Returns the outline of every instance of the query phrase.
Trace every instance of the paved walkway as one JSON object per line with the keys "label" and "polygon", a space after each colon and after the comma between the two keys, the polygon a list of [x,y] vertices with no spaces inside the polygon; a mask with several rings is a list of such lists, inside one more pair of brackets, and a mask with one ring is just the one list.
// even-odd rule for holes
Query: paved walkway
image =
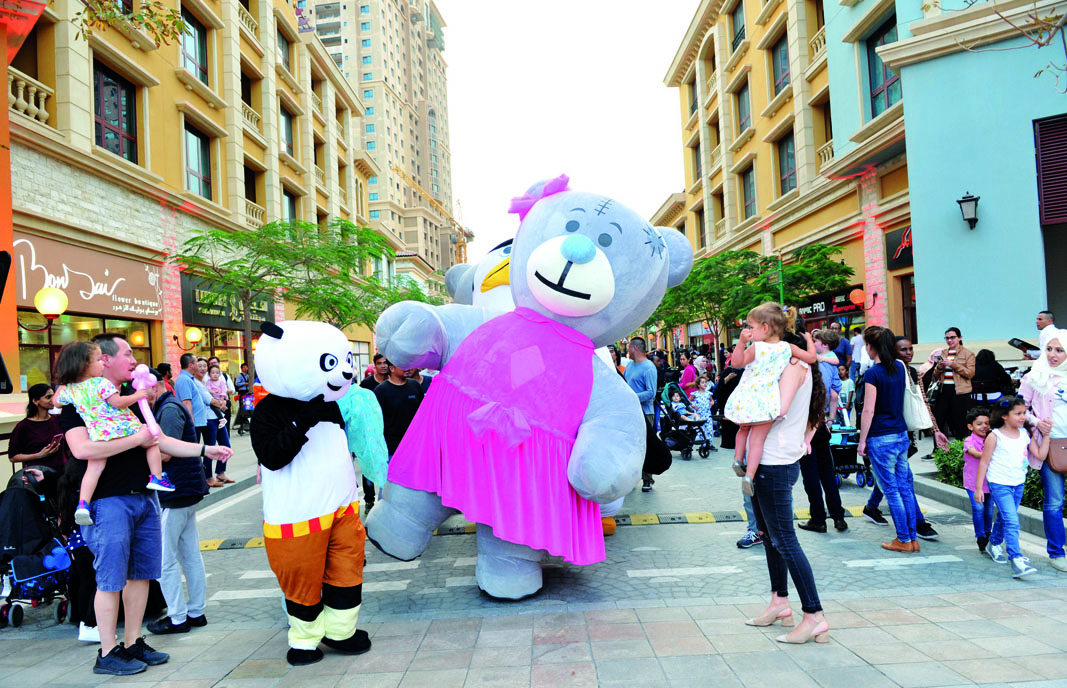
{"label": "paved walkway", "polygon": [[[29,610],[25,626],[0,630],[0,686],[74,686],[119,683],[162,686],[576,686],[846,686],[1067,685],[1067,577],[1049,568],[1041,539],[1024,534],[1023,547],[1041,573],[1021,582],[976,551],[968,514],[922,499],[919,503],[943,536],[938,542],[923,542],[920,555],[892,554],[878,547],[893,531],[853,517],[848,532],[821,535],[801,532],[832,629],[828,646],[786,646],[773,641],[781,629],[755,629],[742,623],[765,605],[767,577],[762,547],[739,551],[734,544],[745,525],[717,516],[737,513],[741,506],[737,480],[730,471],[727,451],[705,460],[677,461],[650,493],[632,492],[622,512],[654,525],[627,525],[607,540],[607,562],[578,568],[554,558],[546,569],[544,590],[529,600],[507,603],[488,599],[474,585],[475,543],[471,534],[439,535],[416,562],[398,562],[369,549],[361,623],[373,636],[372,652],[356,658],[330,654],[318,665],[291,670],[283,659],[286,645],[280,594],[260,547],[204,551],[208,575],[208,627],[183,635],[149,638],[151,644],[172,654],[171,662],[134,677],[118,679],[90,673],[96,647],[78,644],[72,627],[52,624],[49,609]],[[259,535],[259,492],[252,481],[225,488],[199,511],[203,541],[247,541]],[[255,475],[246,437],[236,439],[237,457],[228,472],[235,480]],[[870,492],[851,485],[843,489],[843,501],[856,513]],[[799,484],[794,494],[800,517],[807,502]],[[713,513],[715,522],[689,518],[689,514]],[[686,514],[686,522],[671,522],[676,514]]]}

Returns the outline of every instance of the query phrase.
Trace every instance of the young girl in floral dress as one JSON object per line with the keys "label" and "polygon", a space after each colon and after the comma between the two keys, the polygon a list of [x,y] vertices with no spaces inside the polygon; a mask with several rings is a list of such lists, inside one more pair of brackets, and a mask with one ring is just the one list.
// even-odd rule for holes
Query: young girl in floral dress
{"label": "young girl in floral dress", "polygon": [[[731,359],[735,367],[744,366],[745,370],[738,387],[730,397],[725,408],[725,417],[739,426],[736,441],[734,472],[743,477],[742,490],[747,495],[753,495],[752,481],[762,457],[764,442],[774,421],[783,414],[782,397],[792,398],[795,391],[781,390],[779,383],[785,368],[794,357],[811,365],[816,362],[817,356],[811,336],[805,332],[807,351],[781,340],[787,329],[786,311],[776,303],[767,302],[749,311],[747,326],[741,333]],[[751,339],[753,346],[746,349],[746,345]]]}
{"label": "young girl in floral dress", "polygon": [[[127,396],[122,396],[112,383],[103,377],[103,365],[100,348],[94,342],[78,341],[67,344],[61,349],[55,364],[57,389],[55,400],[60,405],[73,404],[86,426],[90,439],[94,441],[105,441],[130,436],[140,431],[141,423],[129,408],[146,396],[146,390],[138,390]],[[100,476],[106,466],[106,458],[89,460],[81,485],[78,505],[75,514],[75,522],[80,525],[93,525],[89,507]],[[163,473],[161,456],[157,446],[146,449],[148,465],[152,474],[146,489],[171,492],[175,489]]]}

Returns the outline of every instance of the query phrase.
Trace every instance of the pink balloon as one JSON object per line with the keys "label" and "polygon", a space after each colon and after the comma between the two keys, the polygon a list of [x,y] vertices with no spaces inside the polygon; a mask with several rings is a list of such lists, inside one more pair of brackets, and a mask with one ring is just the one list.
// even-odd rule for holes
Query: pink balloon
{"label": "pink balloon", "polygon": [[[133,387],[137,390],[145,389],[155,385],[157,381],[155,376],[145,364],[140,364],[134,369],[132,383]],[[151,434],[157,437],[160,435],[160,429],[146,399],[142,398],[137,402]]]}

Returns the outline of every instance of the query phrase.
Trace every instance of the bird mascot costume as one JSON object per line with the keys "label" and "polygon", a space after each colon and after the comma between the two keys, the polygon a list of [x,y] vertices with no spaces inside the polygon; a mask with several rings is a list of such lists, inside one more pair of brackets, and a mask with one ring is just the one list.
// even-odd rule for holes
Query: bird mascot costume
{"label": "bird mascot costume", "polygon": [[287,662],[295,666],[311,664],[324,658],[319,643],[345,654],[361,654],[371,648],[367,632],[356,628],[361,599],[365,554],[365,531],[359,515],[357,482],[345,432],[345,423],[337,401],[346,395],[353,378],[353,357],[347,337],[337,328],[321,322],[287,321],[263,324],[254,357],[256,373],[269,394],[258,403],[251,423],[251,444],[261,466],[265,547],[268,560],[284,595],[289,622]]}

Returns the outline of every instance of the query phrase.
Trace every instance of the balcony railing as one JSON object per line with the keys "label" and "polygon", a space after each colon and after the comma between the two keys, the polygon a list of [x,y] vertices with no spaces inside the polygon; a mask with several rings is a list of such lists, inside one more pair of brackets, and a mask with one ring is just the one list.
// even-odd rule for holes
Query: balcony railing
{"label": "balcony railing", "polygon": [[726,219],[724,218],[714,223],[715,231],[715,239],[717,240],[724,237],[726,233]]}
{"label": "balcony railing", "polygon": [[246,30],[254,37],[258,39],[258,23],[244,7],[238,4],[238,12],[241,23]]}
{"label": "balcony railing", "polygon": [[44,105],[48,97],[54,95],[53,89],[9,66],[8,72],[9,88],[9,108],[45,124],[50,116]]}
{"label": "balcony railing", "polygon": [[706,81],[705,92],[706,96],[710,96],[715,90],[717,79],[717,71],[713,71],[707,78]]}
{"label": "balcony railing", "polygon": [[253,202],[245,199],[245,219],[248,226],[257,229],[263,225],[265,220],[265,209]]}
{"label": "balcony railing", "polygon": [[242,102],[242,110],[244,122],[257,132],[260,131],[261,117],[252,107],[247,104]]}
{"label": "balcony railing", "polygon": [[711,151],[710,158],[709,174],[715,170],[720,161],[721,153],[722,148],[720,144]]}
{"label": "balcony railing", "polygon": [[314,169],[315,171],[315,176],[317,184],[322,187],[325,187],[325,173],[323,169],[316,165]]}
{"label": "balcony railing", "polygon": [[740,26],[731,39],[731,52],[736,51],[745,39],[746,35],[745,26]]}
{"label": "balcony railing", "polygon": [[315,110],[321,114],[322,112],[322,104],[321,97],[313,91],[311,93],[311,98],[312,104]]}
{"label": "balcony railing", "polygon": [[348,206],[348,197],[346,188],[343,185],[339,187],[339,196],[341,205]]}
{"label": "balcony railing", "polygon": [[826,44],[825,27],[823,27],[809,40],[809,48],[810,62],[813,63],[825,52]]}
{"label": "balcony railing", "polygon": [[819,171],[821,172],[824,167],[833,159],[834,155],[832,138],[831,140],[826,142],[823,146],[816,150],[819,163]]}

